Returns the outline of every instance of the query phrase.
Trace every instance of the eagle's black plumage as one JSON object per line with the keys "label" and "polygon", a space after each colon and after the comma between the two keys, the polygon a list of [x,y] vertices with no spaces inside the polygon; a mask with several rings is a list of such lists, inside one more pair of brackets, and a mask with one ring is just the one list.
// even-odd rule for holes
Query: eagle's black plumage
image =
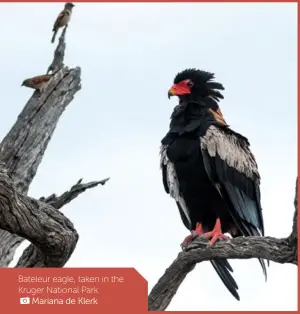
{"label": "eagle's black plumage", "polygon": [[[218,107],[218,101],[224,96],[218,91],[224,89],[222,84],[213,81],[214,74],[194,69],[188,69],[175,76],[172,95],[177,95],[180,100],[179,104],[174,110],[171,117],[170,130],[162,140],[161,159],[162,174],[165,191],[170,194],[176,201],[183,223],[190,231],[195,230],[197,223],[201,223],[204,232],[211,231],[214,227],[217,218],[220,218],[223,233],[230,233],[233,237],[240,236],[255,236],[264,235],[264,227],[260,197],[260,178],[255,159],[249,148],[249,142],[246,138],[230,129],[223,118]],[[210,261],[221,279],[230,292],[239,300],[238,287],[230,272],[233,271],[227,260]],[[191,92],[176,94],[176,84]],[[260,260],[265,276],[266,272],[264,261]]]}

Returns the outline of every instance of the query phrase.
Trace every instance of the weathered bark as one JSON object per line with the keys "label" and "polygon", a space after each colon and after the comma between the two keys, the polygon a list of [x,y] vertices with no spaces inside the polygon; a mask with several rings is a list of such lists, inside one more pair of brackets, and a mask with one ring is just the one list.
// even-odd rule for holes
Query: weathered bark
{"label": "weathered bark", "polygon": [[295,202],[294,200],[295,212],[293,222],[292,232],[289,237],[281,239],[270,237],[240,237],[226,241],[217,242],[214,246],[207,246],[208,242],[203,236],[199,236],[193,240],[184,252],[180,252],[178,256],[153,288],[148,297],[148,311],[163,311],[167,308],[187,274],[194,269],[197,263],[214,259],[226,258],[229,259],[244,259],[261,258],[278,263],[289,263],[298,265],[297,255],[298,257],[297,244],[298,237],[297,230],[298,200],[298,180],[297,178],[296,185]]}
{"label": "weathered bark", "polygon": [[[56,58],[58,54],[55,54],[52,64],[56,64],[56,70],[60,70],[53,78],[47,89],[41,95],[35,91],[27,103],[10,131],[3,140],[0,145],[0,160],[4,162],[8,171],[19,191],[23,193],[27,193],[30,185],[36,173],[38,167],[41,161],[61,115],[68,105],[73,100],[75,93],[81,89],[81,69],[78,67],[71,69],[66,67],[60,68],[63,64],[61,60],[57,63]],[[65,33],[63,33],[56,50],[65,49],[64,37]]]}
{"label": "weathered bark", "polygon": [[298,220],[298,177],[296,181],[295,196],[294,203],[295,211],[293,219],[293,224],[292,231],[289,237],[288,236],[288,241],[289,241],[291,246],[295,248],[295,253],[297,256],[297,246],[298,232],[298,228],[297,224]]}
{"label": "weathered bark", "polygon": [[68,191],[59,197],[53,195],[47,198],[42,198],[38,201],[26,196],[30,185],[35,175],[55,129],[58,121],[64,111],[73,99],[75,95],[81,88],[81,69],[77,67],[72,69],[65,67],[63,63],[66,45],[65,40],[66,29],[64,29],[54,54],[54,58],[47,71],[56,72],[47,89],[41,94],[35,91],[16,121],[12,128],[2,141],[0,145],[0,161],[4,164],[0,171],[7,171],[7,176],[12,179],[13,185],[8,178],[3,179],[2,184],[7,188],[2,187],[2,204],[9,206],[0,209],[1,220],[0,229],[0,267],[8,267],[14,256],[18,246],[26,239],[32,243],[24,252],[16,267],[61,267],[69,258],[75,247],[78,236],[71,222],[61,213],[57,210],[86,190],[100,184],[104,184],[107,180],[83,184],[79,182]]}
{"label": "weathered bark", "polygon": [[[73,186],[72,186],[70,190],[65,192],[61,195],[57,197],[54,193],[46,198],[42,197],[38,200],[40,201],[49,205],[50,205],[57,210],[61,208],[70,202],[82,193],[88,189],[95,187],[100,184],[103,185],[110,179],[108,178],[100,181],[96,181],[83,184],[81,184],[82,178]],[[40,250],[36,250],[35,245],[30,245],[25,249],[16,266],[17,267],[45,267],[45,259],[43,255]]]}
{"label": "weathered bark", "polygon": [[1,208],[0,215],[0,228],[9,232],[16,234],[21,237],[30,241],[35,249],[42,259],[42,263],[38,263],[33,259],[28,259],[22,263],[21,267],[62,267],[68,260],[75,248],[78,239],[78,235],[71,222],[60,212],[47,204],[23,195],[22,193],[18,192],[11,179],[8,175],[3,163],[0,167],[0,204]]}
{"label": "weathered bark", "polygon": [[67,29],[67,25],[63,30],[63,31],[59,39],[59,42],[57,47],[54,53],[54,57],[52,62],[50,66],[49,66],[47,70],[47,74],[50,72],[54,73],[55,72],[64,67],[64,62],[63,64],[64,58],[66,45],[65,40],[65,34]]}

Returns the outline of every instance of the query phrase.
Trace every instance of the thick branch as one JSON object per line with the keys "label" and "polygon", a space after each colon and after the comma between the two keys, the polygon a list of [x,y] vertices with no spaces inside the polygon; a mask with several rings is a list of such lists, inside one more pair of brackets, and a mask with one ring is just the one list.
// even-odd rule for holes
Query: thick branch
{"label": "thick branch", "polygon": [[185,251],[180,253],[176,259],[166,271],[153,288],[148,297],[148,311],[162,311],[167,308],[187,274],[194,269],[196,264],[205,261],[224,258],[229,259],[244,259],[261,258],[278,263],[289,263],[298,265],[297,255],[297,224],[298,186],[296,183],[295,206],[295,213],[293,223],[293,232],[288,238],[280,239],[269,237],[240,237],[224,242],[219,242],[212,246],[207,246],[208,242],[203,236],[199,236],[192,241]]}
{"label": "thick branch", "polygon": [[[42,160],[44,153],[56,127],[58,120],[76,93],[81,87],[80,80],[81,71],[79,67],[72,69],[64,67],[53,78],[47,89],[40,95],[35,91],[29,100],[10,131],[3,140],[0,146],[0,161],[4,162],[9,175],[13,180],[17,189],[22,193],[27,193],[30,185]],[[0,267],[7,267],[12,260],[16,249],[23,240],[15,235],[7,234],[6,231],[0,230]],[[64,51],[65,47],[64,41],[64,37],[60,38],[57,50]],[[62,60],[59,59],[61,55],[55,54],[54,61],[55,64],[62,64]]]}
{"label": "thick branch", "polygon": [[[78,235],[71,222],[63,214],[52,207],[46,204],[23,195],[17,191],[12,181],[4,169],[4,165],[0,165],[0,204],[1,208],[0,215],[0,228],[9,232],[17,235],[30,241],[36,248],[36,250],[43,260],[43,264],[38,267],[61,267],[65,265],[75,248],[78,239]],[[22,267],[35,267],[29,259]]]}
{"label": "thick branch", "polygon": [[[46,198],[41,196],[40,201],[46,203],[56,209],[60,209],[61,208],[70,202],[82,193],[89,189],[93,188],[100,184],[103,185],[110,179],[108,177],[107,179],[81,184],[82,178],[68,191],[59,196],[53,194]],[[41,267],[45,264],[44,257],[32,244],[25,249],[16,266],[17,267],[24,267],[24,265],[30,265],[30,267]]]}

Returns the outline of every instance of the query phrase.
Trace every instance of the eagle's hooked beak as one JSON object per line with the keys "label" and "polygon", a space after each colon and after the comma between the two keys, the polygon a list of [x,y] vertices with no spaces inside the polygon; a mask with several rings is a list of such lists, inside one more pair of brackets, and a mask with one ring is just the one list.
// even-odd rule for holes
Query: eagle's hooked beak
{"label": "eagle's hooked beak", "polygon": [[176,96],[176,92],[174,88],[170,88],[168,92],[168,98],[170,99],[171,96]]}

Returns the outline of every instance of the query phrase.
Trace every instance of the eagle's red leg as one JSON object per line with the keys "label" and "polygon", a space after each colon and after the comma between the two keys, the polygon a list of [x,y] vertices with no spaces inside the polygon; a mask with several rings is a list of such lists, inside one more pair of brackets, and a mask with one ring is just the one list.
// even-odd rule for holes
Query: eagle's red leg
{"label": "eagle's red leg", "polygon": [[195,230],[192,230],[192,231],[191,235],[190,235],[186,237],[181,245],[182,249],[185,249],[192,240],[198,235],[204,234],[203,233],[203,231],[202,224],[198,223],[197,222]]}
{"label": "eagle's red leg", "polygon": [[204,236],[211,239],[209,243],[209,245],[212,245],[216,243],[218,239],[228,240],[230,238],[228,237],[222,233],[221,224],[221,222],[219,218],[217,218],[215,225],[212,231],[204,233]]}

